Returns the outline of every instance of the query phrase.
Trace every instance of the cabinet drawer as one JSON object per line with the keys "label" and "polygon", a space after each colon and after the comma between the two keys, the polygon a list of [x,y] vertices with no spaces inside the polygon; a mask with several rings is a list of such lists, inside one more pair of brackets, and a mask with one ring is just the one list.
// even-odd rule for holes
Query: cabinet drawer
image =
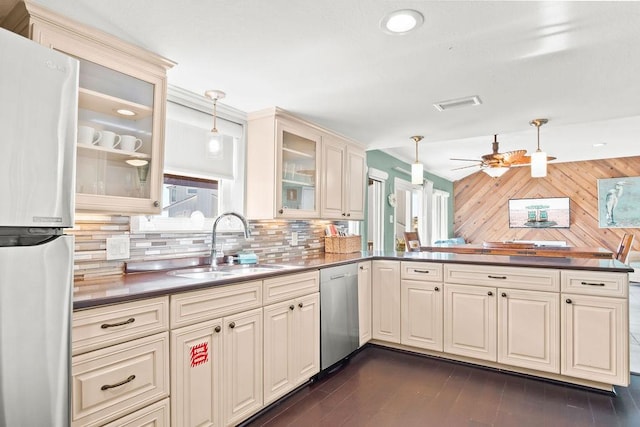
{"label": "cabinet drawer", "polygon": [[264,298],[263,302],[265,305],[317,292],[319,291],[319,272],[316,270],[306,273],[293,274],[264,280]]}
{"label": "cabinet drawer", "polygon": [[223,286],[197,291],[173,295],[170,299],[170,320],[172,329],[232,314],[262,306],[262,281],[253,281]]}
{"label": "cabinet drawer", "polygon": [[560,291],[560,271],[552,269],[531,268],[521,267],[508,267],[477,265],[467,265],[445,264],[444,269],[444,282],[451,283],[486,286],[490,286],[529,290],[556,291]]}
{"label": "cabinet drawer", "polygon": [[424,281],[442,282],[443,278],[443,265],[441,264],[422,262],[403,262],[401,264],[401,278],[406,279]]}
{"label": "cabinet drawer", "polygon": [[169,322],[168,297],[156,298],[95,308],[74,312],[72,324],[72,354],[76,355],[90,351],[168,330]]}
{"label": "cabinet drawer", "polygon": [[168,398],[156,403],[155,403],[106,425],[104,427],[170,427],[170,404]]}
{"label": "cabinet drawer", "polygon": [[595,295],[617,297],[627,297],[628,293],[628,273],[618,273],[587,271],[575,271],[561,271],[562,292],[570,292],[588,295]]}
{"label": "cabinet drawer", "polygon": [[168,331],[159,334],[72,357],[72,426],[97,426],[121,417],[144,407],[169,395],[169,340]]}

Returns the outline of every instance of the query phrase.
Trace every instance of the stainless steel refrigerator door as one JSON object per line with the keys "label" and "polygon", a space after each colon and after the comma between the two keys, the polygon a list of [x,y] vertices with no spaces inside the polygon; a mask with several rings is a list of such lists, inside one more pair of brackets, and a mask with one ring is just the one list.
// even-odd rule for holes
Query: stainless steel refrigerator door
{"label": "stainless steel refrigerator door", "polygon": [[74,236],[61,236],[50,242],[36,246],[0,247],[0,427],[28,427],[37,426],[68,427],[70,422],[70,330],[72,307],[73,256]]}
{"label": "stainless steel refrigerator door", "polygon": [[19,227],[73,227],[75,203],[75,172],[78,90],[78,63],[75,59],[0,28],[0,226]]}

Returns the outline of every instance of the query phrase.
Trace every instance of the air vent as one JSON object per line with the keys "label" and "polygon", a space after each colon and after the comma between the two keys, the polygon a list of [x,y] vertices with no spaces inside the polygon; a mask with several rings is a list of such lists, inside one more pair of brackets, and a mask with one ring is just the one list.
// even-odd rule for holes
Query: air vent
{"label": "air vent", "polygon": [[457,99],[444,101],[433,104],[435,108],[439,111],[443,111],[447,110],[460,108],[474,106],[482,104],[482,102],[479,96],[472,96],[468,97],[462,98]]}

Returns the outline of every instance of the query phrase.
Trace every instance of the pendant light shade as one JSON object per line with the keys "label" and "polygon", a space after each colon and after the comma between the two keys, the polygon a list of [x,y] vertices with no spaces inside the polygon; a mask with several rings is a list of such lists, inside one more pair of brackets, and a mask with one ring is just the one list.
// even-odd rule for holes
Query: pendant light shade
{"label": "pendant light shade", "polygon": [[418,146],[419,142],[423,139],[423,136],[412,136],[411,138],[415,141],[416,147],[416,157],[415,161],[412,165],[411,170],[411,183],[414,185],[422,185],[424,181],[424,169],[423,164],[419,162],[418,155]]}
{"label": "pendant light shade", "polygon": [[531,154],[531,177],[535,178],[542,177],[546,177],[547,173],[547,153],[540,149],[540,126],[541,126],[549,121],[546,119],[535,119],[530,122],[531,126],[536,126],[537,130],[537,151]]}
{"label": "pendant light shade", "polygon": [[217,112],[217,100],[222,99],[227,95],[223,92],[218,90],[209,90],[205,92],[205,96],[213,100],[214,105],[213,114],[213,127],[207,136],[207,140],[206,151],[208,156],[217,156],[221,153],[222,147],[223,138],[222,134],[218,131],[216,126]]}

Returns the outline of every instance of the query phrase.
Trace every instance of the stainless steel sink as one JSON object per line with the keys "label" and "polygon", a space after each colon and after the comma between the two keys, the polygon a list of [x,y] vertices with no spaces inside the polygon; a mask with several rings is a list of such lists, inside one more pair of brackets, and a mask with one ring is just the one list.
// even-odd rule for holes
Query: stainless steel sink
{"label": "stainless steel sink", "polygon": [[220,265],[213,267],[207,266],[197,267],[170,271],[166,274],[193,279],[207,279],[211,280],[228,279],[235,277],[240,277],[248,275],[253,275],[267,273],[295,268],[291,266],[275,264],[238,264],[234,265]]}

